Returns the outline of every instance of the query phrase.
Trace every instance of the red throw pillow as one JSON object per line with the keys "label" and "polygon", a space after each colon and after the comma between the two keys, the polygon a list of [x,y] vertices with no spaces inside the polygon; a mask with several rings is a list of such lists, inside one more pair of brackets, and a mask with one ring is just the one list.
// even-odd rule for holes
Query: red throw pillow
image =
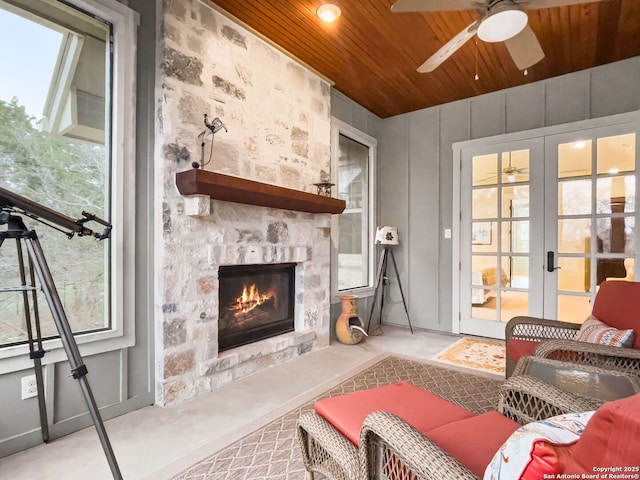
{"label": "red throw pillow", "polygon": [[572,455],[568,462],[563,473],[581,475],[601,472],[612,473],[616,468],[618,473],[626,473],[630,475],[639,475],[638,469],[640,465],[640,393],[630,397],[606,403],[598,409],[587,425],[584,432],[572,451]]}
{"label": "red throw pillow", "polygon": [[566,464],[571,454],[571,449],[576,442],[568,444],[556,444],[543,440],[539,440],[534,443],[531,455],[531,460],[520,477],[520,480],[539,480],[545,478],[549,478],[563,472]]}

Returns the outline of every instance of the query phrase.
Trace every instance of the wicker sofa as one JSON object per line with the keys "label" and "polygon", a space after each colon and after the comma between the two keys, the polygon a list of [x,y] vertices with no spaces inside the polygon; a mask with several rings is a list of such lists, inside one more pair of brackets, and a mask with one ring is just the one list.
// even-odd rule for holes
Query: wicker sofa
{"label": "wicker sofa", "polygon": [[506,377],[511,375],[518,360],[524,356],[534,355],[564,361],[587,364],[599,367],[640,374],[640,282],[606,281],[601,284],[593,305],[592,314],[606,324],[617,329],[634,329],[635,337],[632,348],[627,348],[581,342],[574,340],[581,326],[573,323],[522,316],[514,317],[507,323],[505,331],[506,347]]}
{"label": "wicker sofa", "polygon": [[402,480],[432,479],[475,479],[479,476],[500,446],[520,425],[568,412],[594,410],[600,406],[601,402],[575,396],[530,377],[516,376],[503,383],[496,410],[477,415],[417,387],[401,383],[322,400],[316,403],[315,411],[302,415],[298,422],[298,435],[305,467],[311,479],[317,473],[331,480],[382,479]]}

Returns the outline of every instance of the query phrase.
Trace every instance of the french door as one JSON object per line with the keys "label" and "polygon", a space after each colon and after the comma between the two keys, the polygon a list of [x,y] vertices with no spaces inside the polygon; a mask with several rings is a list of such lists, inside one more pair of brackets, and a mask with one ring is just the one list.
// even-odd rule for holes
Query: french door
{"label": "french door", "polygon": [[468,187],[461,189],[460,332],[498,338],[504,337],[504,323],[514,316],[541,312],[543,291],[535,287],[544,281],[542,265],[544,227],[542,206],[544,198],[544,139],[511,142],[464,150],[462,158],[461,184]]}
{"label": "french door", "polygon": [[459,332],[503,339],[505,325],[513,316],[526,315],[581,323],[589,315],[592,300],[601,282],[608,279],[633,279],[637,235],[635,225],[637,206],[636,194],[638,122],[623,124],[463,148],[460,153],[460,211]]}
{"label": "french door", "polygon": [[547,161],[545,202],[548,219],[545,223],[545,251],[548,257],[544,272],[544,316],[582,324],[591,311],[591,301],[603,280],[634,280],[637,202],[636,194],[638,125],[634,130],[617,127],[606,127],[588,131],[550,136],[545,139],[545,154]]}

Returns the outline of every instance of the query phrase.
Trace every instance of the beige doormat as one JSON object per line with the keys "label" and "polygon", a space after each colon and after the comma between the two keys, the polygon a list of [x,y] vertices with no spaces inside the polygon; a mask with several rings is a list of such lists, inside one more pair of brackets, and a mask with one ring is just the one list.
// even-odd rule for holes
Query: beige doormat
{"label": "beige doormat", "polygon": [[[461,369],[445,368],[427,360],[412,360],[395,356],[388,356],[323,392],[319,392],[310,399],[295,407],[280,417],[273,420],[218,451],[213,450],[177,475],[169,478],[173,480],[298,480],[306,478],[296,431],[296,422],[301,414],[312,410],[315,402],[319,399],[385,385],[399,381],[408,381],[478,414],[495,409],[501,381],[493,375],[475,374]],[[160,474],[153,479],[167,478]]]}
{"label": "beige doormat", "polygon": [[476,369],[481,371],[503,375],[505,374],[505,346],[504,341],[481,339],[468,337],[464,337],[432,358],[435,360],[454,365]]}

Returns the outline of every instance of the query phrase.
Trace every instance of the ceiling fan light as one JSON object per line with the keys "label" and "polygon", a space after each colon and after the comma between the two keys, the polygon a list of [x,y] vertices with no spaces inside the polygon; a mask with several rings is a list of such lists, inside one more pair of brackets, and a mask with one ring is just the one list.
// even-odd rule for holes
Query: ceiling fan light
{"label": "ceiling fan light", "polygon": [[492,43],[504,41],[513,37],[519,33],[526,27],[528,20],[527,14],[523,11],[516,8],[510,8],[495,11],[485,18],[480,25],[477,32],[478,37],[483,41]]}
{"label": "ceiling fan light", "polygon": [[341,14],[341,10],[337,5],[331,4],[322,4],[317,10],[317,16],[323,21],[327,23],[331,23],[337,19]]}

